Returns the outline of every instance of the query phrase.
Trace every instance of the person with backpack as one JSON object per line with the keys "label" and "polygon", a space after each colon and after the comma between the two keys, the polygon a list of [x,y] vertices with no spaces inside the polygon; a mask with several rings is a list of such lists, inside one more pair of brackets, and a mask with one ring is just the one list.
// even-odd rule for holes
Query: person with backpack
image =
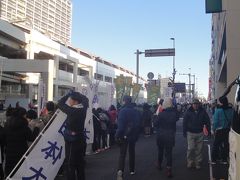
{"label": "person with backpack", "polygon": [[119,159],[118,163],[117,180],[122,180],[124,171],[126,154],[127,154],[127,148],[129,152],[129,164],[130,174],[133,175],[135,174],[135,145],[138,138],[140,125],[141,122],[140,117],[140,113],[135,109],[133,104],[131,102],[132,98],[129,96],[124,96],[123,99],[123,104],[124,104],[119,113],[117,121],[118,127],[116,133],[116,141],[118,142],[120,149]]}
{"label": "person with backpack", "polygon": [[97,111],[99,115],[100,125],[101,128],[100,133],[101,138],[102,142],[101,140],[102,144],[101,149],[103,151],[109,148],[108,145],[107,141],[108,137],[107,139],[108,135],[108,127],[110,120],[107,114],[102,108],[98,108]]}
{"label": "person with backpack", "polygon": [[[223,164],[227,164],[227,160],[229,155],[229,142],[228,140],[230,128],[232,121],[234,112],[233,108],[229,106],[228,100],[226,96],[219,98],[220,105],[215,111],[213,118],[213,125],[214,139],[212,153],[212,164],[215,164],[217,160],[221,158]],[[219,154],[221,154],[221,157],[219,157]],[[221,153],[219,152],[220,150],[221,148]]]}

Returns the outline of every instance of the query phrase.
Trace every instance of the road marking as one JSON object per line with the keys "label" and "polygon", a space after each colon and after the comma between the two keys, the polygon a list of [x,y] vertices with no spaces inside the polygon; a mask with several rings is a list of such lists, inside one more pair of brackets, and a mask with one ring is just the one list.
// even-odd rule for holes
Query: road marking
{"label": "road marking", "polygon": [[209,163],[209,168],[210,176],[210,180],[214,180],[213,175],[213,171],[211,161],[212,163],[211,156],[211,147],[208,143],[208,149]]}

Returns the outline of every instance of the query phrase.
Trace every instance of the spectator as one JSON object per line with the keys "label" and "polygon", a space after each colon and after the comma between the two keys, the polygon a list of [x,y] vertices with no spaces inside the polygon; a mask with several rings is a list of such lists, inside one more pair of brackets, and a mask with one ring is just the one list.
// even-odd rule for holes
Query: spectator
{"label": "spectator", "polygon": [[117,127],[116,121],[117,117],[117,111],[114,105],[111,105],[109,108],[108,113],[110,118],[109,129],[109,143],[110,147],[115,144],[115,135]]}
{"label": "spectator", "polygon": [[6,158],[5,171],[5,175],[8,176],[10,172],[11,172],[23,155],[24,155],[28,148],[28,146],[27,142],[30,141],[34,141],[34,140],[37,136],[39,132],[39,128],[37,127],[34,128],[32,132],[28,126],[28,122],[26,118],[26,113],[27,113],[25,109],[21,107],[17,107],[14,112],[12,116],[8,120],[5,125],[4,130],[4,140],[6,144]]}
{"label": "spectator", "polygon": [[131,103],[131,97],[129,96],[124,96],[123,100],[123,104],[124,104],[119,113],[118,120],[118,128],[116,133],[116,137],[118,144],[119,142],[120,150],[119,163],[118,165],[117,180],[121,180],[123,179],[123,175],[127,150],[128,148],[129,150],[129,164],[130,174],[133,175],[135,174],[135,145],[138,138],[139,133],[140,121],[140,117],[139,113],[134,107]]}
{"label": "spectator", "polygon": [[152,124],[152,112],[150,111],[150,107],[146,102],[143,106],[143,112],[142,116],[144,128],[144,132],[145,136],[150,136]]}
{"label": "spectator", "polygon": [[50,101],[49,100],[46,104],[46,110],[47,110],[46,114],[41,115],[40,119],[43,121],[43,122],[45,126],[54,114],[56,109],[54,102]]}
{"label": "spectator", "polygon": [[101,143],[101,150],[103,150],[108,149],[107,138],[108,130],[109,118],[105,112],[104,112],[102,108],[98,108],[97,111],[99,115],[100,124],[101,128],[101,133],[100,133],[102,145]]}
{"label": "spectator", "polygon": [[44,123],[37,118],[37,112],[35,110],[31,109],[27,111],[26,117],[28,121],[30,129],[33,131],[35,127],[39,127],[41,132],[42,128],[43,130],[44,124]]}
{"label": "spectator", "polygon": [[178,113],[174,107],[173,108],[172,99],[170,98],[165,98],[161,108],[163,108],[161,114],[160,112],[157,119],[154,123],[155,128],[156,126],[157,136],[158,156],[157,167],[162,170],[163,155],[165,154],[167,162],[167,169],[166,173],[167,177],[172,177],[172,151],[175,144],[176,123],[177,122],[179,118]]}
{"label": "spectator", "polygon": [[[215,109],[215,111],[213,119],[213,124],[214,140],[212,152],[212,163],[215,164],[218,158],[219,159],[221,158],[217,155],[221,154],[222,162],[223,164],[227,164],[227,159],[229,155],[229,144],[228,140],[230,128],[231,122],[232,124],[233,114],[233,109],[229,105],[227,97],[220,97],[219,100],[220,104],[219,108]],[[220,154],[220,150],[221,148],[221,152]]]}
{"label": "spectator", "polygon": [[100,150],[101,134],[101,126],[98,112],[97,111],[94,107],[92,110],[93,116],[93,122],[94,136],[92,148],[93,152],[98,153],[102,150]]}
{"label": "spectator", "polygon": [[204,124],[207,128],[208,132],[211,132],[210,127],[210,120],[208,115],[206,111],[202,108],[199,100],[198,99],[194,99],[192,105],[187,111],[184,116],[183,123],[183,136],[187,138],[187,142],[188,146],[187,151],[187,167],[190,168],[195,167],[196,169],[200,169],[201,167],[203,148],[203,140],[204,136],[203,131]]}

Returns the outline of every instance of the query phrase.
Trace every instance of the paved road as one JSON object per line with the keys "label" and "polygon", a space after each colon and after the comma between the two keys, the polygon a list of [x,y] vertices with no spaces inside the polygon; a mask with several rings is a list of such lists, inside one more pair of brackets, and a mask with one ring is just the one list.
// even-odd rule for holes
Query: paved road
{"label": "paved road", "polygon": [[[155,139],[155,134],[150,137],[141,137],[138,142],[136,146],[136,174],[133,176],[129,176],[128,166],[126,163],[125,180],[160,180],[168,179],[165,175],[165,170],[159,171],[155,166],[155,162],[157,158],[157,149]],[[181,121],[179,121],[177,126],[176,143],[173,154],[173,176],[174,174],[173,180],[206,180],[210,179],[209,174],[208,155],[208,151],[207,144],[205,144],[204,149],[204,160],[202,166],[200,170],[186,168],[186,139],[182,135]],[[116,180],[116,172],[119,149],[116,146],[99,154],[93,155],[88,155],[86,159],[87,160],[86,175],[86,180]],[[57,178],[57,180],[61,180],[61,178]],[[220,174],[214,171],[215,174]]]}

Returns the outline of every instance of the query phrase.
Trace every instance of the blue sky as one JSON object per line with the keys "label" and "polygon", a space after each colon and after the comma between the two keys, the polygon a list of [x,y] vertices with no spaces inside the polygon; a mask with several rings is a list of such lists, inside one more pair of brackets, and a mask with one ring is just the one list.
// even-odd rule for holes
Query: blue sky
{"label": "blue sky", "polygon": [[[206,96],[208,92],[208,78],[209,70],[208,63],[211,51],[211,15],[205,13],[205,0],[185,0],[183,1],[175,0],[88,0],[72,0],[73,4],[73,18],[72,41],[73,46],[78,47],[92,53],[116,64],[124,67],[134,72],[136,71],[136,56],[134,53],[138,48],[141,52],[147,49],[172,48],[171,36],[175,38],[176,50],[176,57],[175,57],[177,74],[176,75],[176,81],[188,82],[188,77],[179,75],[179,73],[189,73],[191,67],[191,73],[196,75],[197,79],[197,87],[199,92]],[[145,58],[144,55],[140,55],[140,75],[147,79],[147,73],[151,71],[156,75],[160,73],[163,77],[172,75],[172,57],[165,57]]]}

